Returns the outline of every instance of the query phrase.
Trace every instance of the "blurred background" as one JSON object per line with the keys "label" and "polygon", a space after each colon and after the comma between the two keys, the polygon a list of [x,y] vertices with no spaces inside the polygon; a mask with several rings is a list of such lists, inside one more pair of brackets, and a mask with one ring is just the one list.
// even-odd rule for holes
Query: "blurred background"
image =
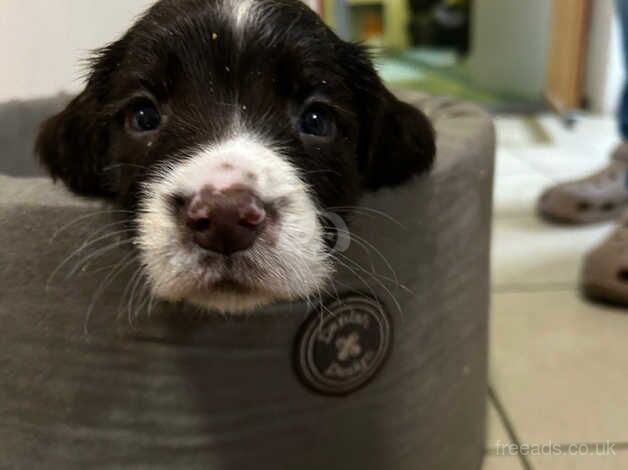
{"label": "blurred background", "polygon": [[[320,12],[327,22],[344,38],[367,43],[378,51],[378,62],[382,75],[391,83],[420,89],[431,93],[458,96],[480,102],[498,111],[536,110],[545,105],[548,98],[553,106],[566,110],[584,108],[600,113],[612,113],[623,81],[618,25],[613,16],[612,0],[453,0],[308,0],[309,4]],[[3,69],[0,79],[0,99],[40,96],[64,90],[74,91],[80,89],[82,72],[80,59],[84,59],[89,51],[122,34],[136,16],[150,4],[151,0],[114,0],[106,2],[73,0],[0,0],[0,47]]]}
{"label": "blurred background", "polygon": [[[517,469],[622,470],[628,467],[628,319],[623,308],[589,303],[579,292],[581,265],[587,253],[613,231],[614,222],[571,226],[549,224],[537,216],[537,200],[547,187],[584,176],[608,164],[612,148],[621,141],[616,116],[625,77],[621,31],[613,0],[307,0],[344,39],[364,42],[373,47],[379,72],[390,85],[473,101],[494,114],[498,142],[495,186],[492,261],[491,356],[491,386],[487,448],[489,455],[485,469]],[[148,0],[0,0],[0,101],[31,99],[80,90],[83,82],[83,61],[90,51],[120,36],[152,1]],[[558,444],[564,455],[500,455],[500,446],[507,444]],[[615,455],[568,455],[569,444],[613,443]],[[620,204],[628,204],[622,192]]]}
{"label": "blurred background", "polygon": [[453,95],[481,102],[499,111],[540,109],[548,99],[551,105],[562,110],[585,108],[598,112],[612,112],[623,84],[623,73],[618,26],[614,18],[612,0],[589,1],[575,0],[321,0],[311,2],[344,38],[368,43],[382,51],[379,64],[383,76],[391,82],[422,89],[432,93]]}

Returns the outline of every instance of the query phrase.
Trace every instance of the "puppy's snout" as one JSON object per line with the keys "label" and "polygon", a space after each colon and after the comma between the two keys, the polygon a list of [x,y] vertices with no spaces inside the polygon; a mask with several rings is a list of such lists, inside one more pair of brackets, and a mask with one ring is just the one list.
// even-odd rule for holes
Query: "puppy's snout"
{"label": "puppy's snout", "polygon": [[189,202],[186,209],[185,220],[187,227],[192,231],[193,239],[199,246],[207,250],[227,256],[251,248],[266,226],[267,216],[263,201],[248,187],[235,186],[219,191],[210,186],[204,186]]}

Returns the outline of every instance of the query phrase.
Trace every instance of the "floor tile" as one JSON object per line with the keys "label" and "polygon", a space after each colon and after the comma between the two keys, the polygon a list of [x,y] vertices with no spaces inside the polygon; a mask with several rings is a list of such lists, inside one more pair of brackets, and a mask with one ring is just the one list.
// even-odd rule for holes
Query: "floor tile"
{"label": "floor tile", "polygon": [[[613,224],[604,224],[582,227],[560,226],[546,223],[535,216],[520,218],[498,218],[494,221],[492,253],[492,285],[498,289],[512,289],[519,285],[534,286],[551,290],[557,287],[576,285],[579,275],[581,260],[585,253],[603,240],[613,228]],[[522,196],[518,203],[521,208],[526,202]]]}
{"label": "floor tile", "polygon": [[511,149],[510,151],[514,157],[529,165],[535,169],[556,181],[561,181],[575,179],[585,177],[602,168],[609,162],[609,151],[597,149],[594,151],[587,150],[582,143],[583,147],[576,150],[571,150],[555,146],[534,146],[518,149]]}
{"label": "floor tile", "polygon": [[512,442],[509,436],[505,426],[493,403],[489,400],[487,411],[487,432],[486,449],[494,449],[501,445],[509,444]]}
{"label": "floor tile", "polygon": [[491,322],[491,380],[521,442],[529,444],[583,442],[628,442],[628,311],[592,305],[579,298],[576,292],[562,292],[522,293],[494,293],[492,297]]}
{"label": "floor tile", "polygon": [[577,120],[576,125],[572,127],[566,127],[561,119],[553,113],[538,116],[537,119],[544,129],[550,136],[554,145],[565,150],[575,157],[582,156],[587,159],[597,154],[605,154],[619,141],[616,119],[612,116],[581,115]]}
{"label": "floor tile", "polygon": [[496,154],[495,179],[498,183],[502,177],[527,175],[531,174],[542,175],[544,174],[542,170],[537,170],[531,165],[515,156],[516,151],[512,149],[503,147],[498,147]]}
{"label": "floor tile", "polygon": [[[595,455],[595,447],[592,447],[593,455],[560,456],[546,457],[529,457],[529,460],[535,470],[624,470],[628,469],[628,452],[622,451],[618,452],[614,455],[601,456]],[[569,448],[565,449],[568,453]]]}
{"label": "floor tile", "polygon": [[482,470],[523,470],[523,467],[518,457],[494,457],[486,456]]}
{"label": "floor tile", "polygon": [[541,174],[528,173],[516,175],[512,174],[503,176],[496,178],[494,196],[494,214],[496,218],[507,217],[528,217],[534,214],[537,200],[544,189],[552,183],[551,179]]}
{"label": "floor tile", "polygon": [[522,147],[535,144],[537,141],[534,134],[531,130],[525,118],[515,115],[506,115],[504,116],[496,116],[494,119],[498,147]]}

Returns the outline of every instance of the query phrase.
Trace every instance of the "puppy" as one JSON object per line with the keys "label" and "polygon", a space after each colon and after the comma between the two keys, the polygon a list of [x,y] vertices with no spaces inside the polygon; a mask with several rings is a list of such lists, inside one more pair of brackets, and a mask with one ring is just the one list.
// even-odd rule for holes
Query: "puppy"
{"label": "puppy", "polygon": [[35,148],[47,170],[79,195],[105,199],[132,212],[135,242],[152,292],[161,300],[182,301],[225,312],[239,312],[276,301],[308,297],[323,288],[334,270],[323,212],[354,205],[363,192],[396,185],[429,168],[435,152],[432,128],[423,113],[395,98],[380,81],[364,48],[340,40],[316,14],[298,0],[161,0],[151,7],[123,37],[94,54],[85,90],[59,114],[44,122]]}

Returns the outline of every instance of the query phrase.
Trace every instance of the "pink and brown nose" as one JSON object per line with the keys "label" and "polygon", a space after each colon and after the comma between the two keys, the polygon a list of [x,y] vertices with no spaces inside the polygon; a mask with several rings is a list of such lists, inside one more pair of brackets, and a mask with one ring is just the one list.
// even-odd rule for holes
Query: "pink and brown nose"
{"label": "pink and brown nose", "polygon": [[235,186],[218,192],[210,186],[205,186],[190,200],[185,213],[185,223],[192,232],[194,241],[201,247],[207,250],[227,256],[251,248],[264,229],[267,217],[263,202],[251,189],[243,186]]}

